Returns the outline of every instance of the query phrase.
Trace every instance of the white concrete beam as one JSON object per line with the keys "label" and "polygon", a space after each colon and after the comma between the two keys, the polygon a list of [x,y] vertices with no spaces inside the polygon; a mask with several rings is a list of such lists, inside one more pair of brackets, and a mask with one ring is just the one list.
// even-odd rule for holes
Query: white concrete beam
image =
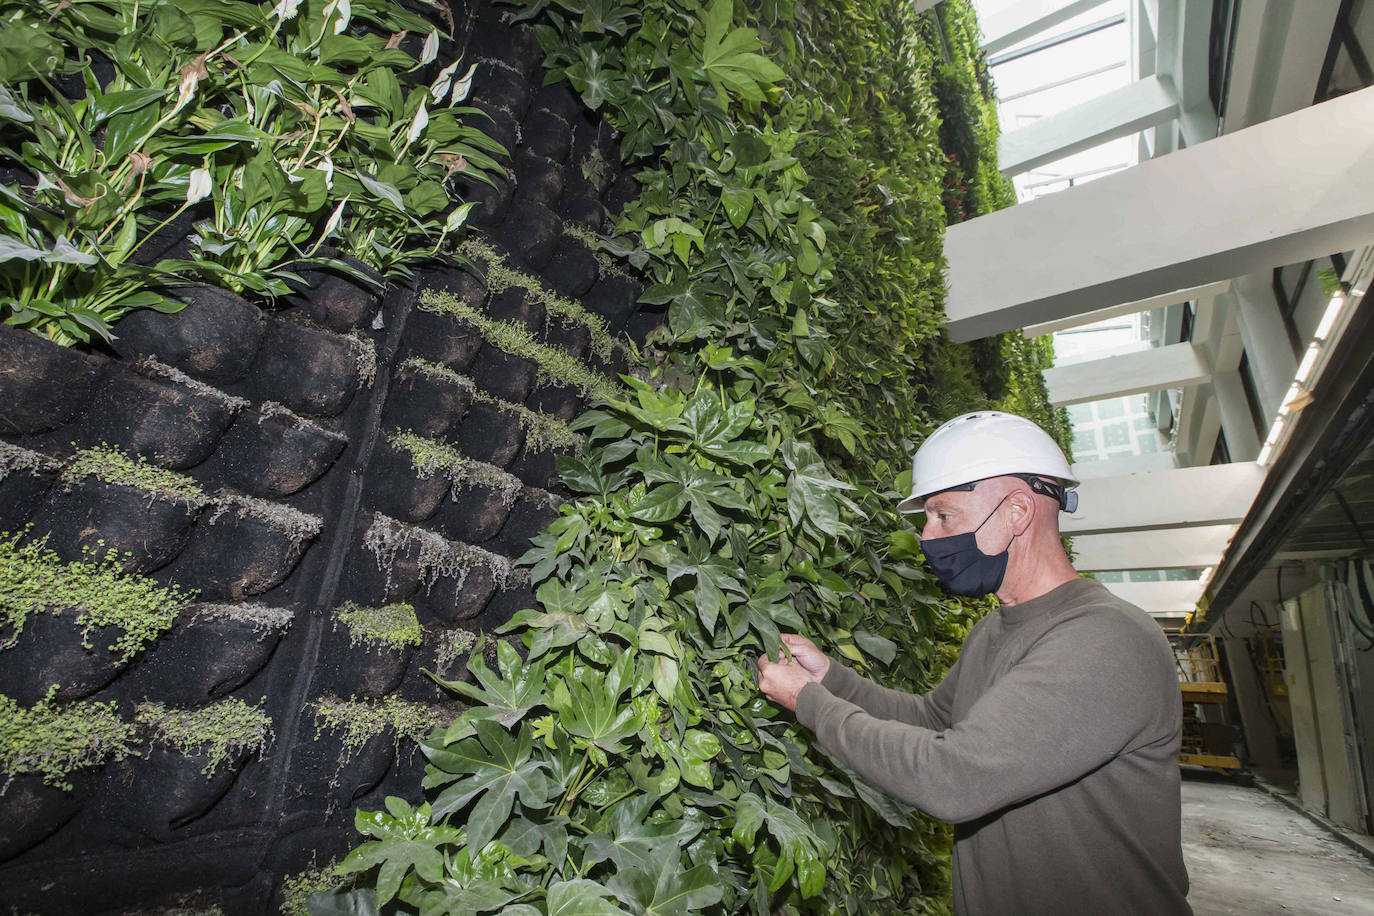
{"label": "white concrete beam", "polygon": [[1109,0],[1076,0],[1066,3],[1061,0],[1023,0],[995,17],[989,17],[985,24],[985,34],[990,35],[981,46],[986,55],[992,55],[1106,3]]}
{"label": "white concrete beam", "polygon": [[1219,563],[1229,540],[1236,530],[1236,525],[1218,525],[1172,530],[1152,530],[1077,536],[1072,541],[1075,568],[1082,572],[1142,569],[1203,568]]}
{"label": "white concrete beam", "polygon": [[1116,532],[1167,529],[1164,536],[1172,536],[1180,529],[1220,525],[1236,525],[1245,517],[1264,478],[1264,470],[1251,461],[1228,464],[1192,467],[1084,480],[1079,485],[1079,510],[1071,515],[1060,514],[1060,532],[1074,537],[1076,546],[1081,535],[1104,534]]}
{"label": "white concrete beam", "polygon": [[1043,374],[1051,403],[1059,407],[1168,388],[1200,384],[1210,378],[1211,370],[1205,352],[1190,343],[1179,343],[1047,369]]}
{"label": "white concrete beam", "polygon": [[1174,453],[1167,451],[1150,454],[1116,457],[1101,461],[1078,462],[1071,464],[1071,469],[1076,479],[1082,481],[1106,477],[1116,477],[1131,474],[1171,470],[1177,467]]}
{"label": "white concrete beam", "polygon": [[1228,288],[1229,280],[1173,291],[1141,300],[1134,300],[1117,305],[1067,317],[1060,320],[1029,326],[1024,329],[1024,335],[1029,338],[1082,326],[1117,317],[1134,314],[1213,296]]}
{"label": "white concrete beam", "polygon": [[945,246],[949,286],[946,307],[950,339],[961,342],[1091,311],[1108,302],[1127,302],[1364,246],[1374,233],[1374,109],[1374,88],[1368,88],[1057,193],[954,225],[947,232]]}
{"label": "white concrete beam", "polygon": [[1194,610],[1203,590],[1200,579],[1179,581],[1103,583],[1112,594],[1140,608],[1153,616],[1185,616]]}
{"label": "white concrete beam", "polygon": [[909,11],[913,14],[918,14],[935,6],[940,0],[912,0]]}
{"label": "white concrete beam", "polygon": [[1180,110],[1177,96],[1169,79],[1152,76],[1143,79],[1067,110],[1043,118],[1027,126],[1001,136],[998,145],[999,170],[1010,177],[1175,118]]}

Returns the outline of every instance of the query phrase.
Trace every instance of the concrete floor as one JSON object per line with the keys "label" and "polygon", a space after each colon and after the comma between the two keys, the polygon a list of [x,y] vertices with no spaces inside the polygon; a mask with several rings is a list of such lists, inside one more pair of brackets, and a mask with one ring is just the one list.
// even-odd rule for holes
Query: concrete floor
{"label": "concrete floor", "polygon": [[1182,790],[1182,829],[1183,849],[1191,884],[1190,900],[1196,916],[1221,916],[1288,913],[1321,916],[1328,914],[1374,916],[1374,863],[1349,849],[1321,828],[1260,789],[1185,775]]}

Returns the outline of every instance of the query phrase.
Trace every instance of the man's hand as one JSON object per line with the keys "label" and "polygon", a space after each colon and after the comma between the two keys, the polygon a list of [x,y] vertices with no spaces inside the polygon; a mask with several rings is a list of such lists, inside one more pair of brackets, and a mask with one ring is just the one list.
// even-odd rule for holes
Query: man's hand
{"label": "man's hand", "polygon": [[780,650],[778,661],[774,662],[763,656],[758,659],[759,685],[762,692],[772,701],[790,710],[795,711],[798,697],[803,687],[818,679],[809,674],[799,662],[789,658]]}
{"label": "man's hand", "polygon": [[811,640],[797,634],[782,634],[781,639],[796,663],[816,682],[822,681],[829,669],[831,661]]}

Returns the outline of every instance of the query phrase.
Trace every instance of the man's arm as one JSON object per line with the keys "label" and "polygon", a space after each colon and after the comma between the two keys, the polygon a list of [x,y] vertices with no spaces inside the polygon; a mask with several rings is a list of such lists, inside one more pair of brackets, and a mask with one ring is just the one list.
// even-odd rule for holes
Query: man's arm
{"label": "man's arm", "polygon": [[952,725],[953,700],[959,669],[957,660],[936,687],[923,695],[916,695],[881,686],[833,660],[821,685],[832,694],[855,705],[876,719],[895,721],[932,730],[944,730]]}
{"label": "man's arm", "polygon": [[1159,713],[1158,704],[1169,701],[1161,686],[1162,670],[1139,640],[1130,639],[1107,618],[1098,617],[1055,629],[983,695],[957,725],[941,730],[879,719],[814,682],[805,685],[797,696],[797,719],[814,731],[828,752],[872,783],[940,819],[954,823],[970,820],[1062,786],[1101,766],[1130,745]]}

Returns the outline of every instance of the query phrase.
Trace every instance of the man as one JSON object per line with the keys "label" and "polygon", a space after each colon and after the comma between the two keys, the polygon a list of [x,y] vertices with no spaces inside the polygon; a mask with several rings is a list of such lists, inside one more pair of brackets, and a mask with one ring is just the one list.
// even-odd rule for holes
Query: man
{"label": "man", "polygon": [[1161,628],[1139,609],[1115,597],[1097,581],[1078,577],[1061,545],[1056,512],[1077,508],[1076,481],[1054,440],[1029,420],[986,410],[955,418],[934,431],[914,456],[911,494],[898,510],[927,514],[921,542],[927,563],[952,592],[967,595],[996,594],[1002,605],[972,628],[957,662],[935,689],[920,697],[879,686],[823,655],[810,640],[791,634],[782,637],[791,657],[759,661],[761,690],[774,702],[794,711],[833,757],[889,793],[955,826],[953,893],[956,914],[1190,914],[1180,840],[1180,775],[1181,702],[1172,654]]}

